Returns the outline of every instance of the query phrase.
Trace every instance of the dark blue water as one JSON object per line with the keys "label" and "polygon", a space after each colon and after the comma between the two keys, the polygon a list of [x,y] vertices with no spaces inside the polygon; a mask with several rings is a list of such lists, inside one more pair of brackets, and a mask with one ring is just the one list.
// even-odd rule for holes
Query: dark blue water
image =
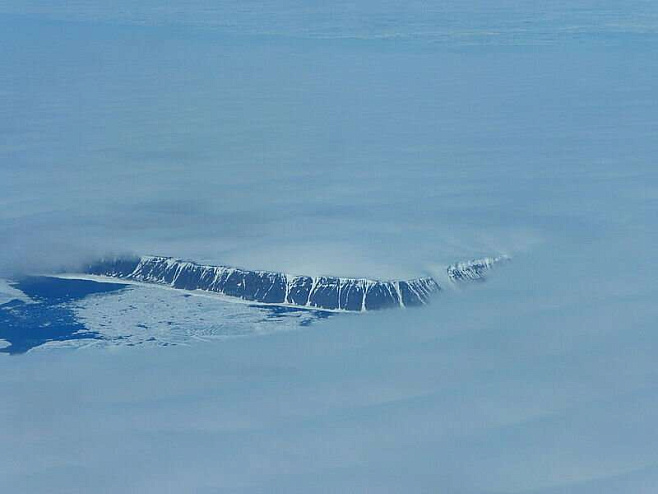
{"label": "dark blue water", "polygon": [[279,319],[283,319],[287,313],[298,312],[310,313],[314,316],[313,319],[305,319],[300,322],[300,326],[309,326],[317,319],[325,319],[330,317],[336,313],[318,310],[311,310],[302,308],[279,306],[274,306],[254,305],[255,307],[259,307],[267,312],[267,318],[276,320]]}
{"label": "dark blue water", "polygon": [[1,349],[0,352],[12,354],[20,354],[50,341],[65,341],[78,339],[103,338],[100,334],[88,330],[76,320],[73,311],[66,304],[86,297],[93,294],[113,292],[126,289],[127,285],[115,283],[102,283],[86,280],[63,279],[46,277],[30,277],[13,283],[14,287],[20,290],[33,299],[36,303],[26,303],[16,300],[0,305],[0,339],[8,341],[11,345]]}
{"label": "dark blue water", "polygon": [[[31,349],[52,341],[66,341],[84,339],[106,339],[104,335],[88,329],[76,319],[70,303],[94,294],[116,292],[121,290],[130,289],[130,285],[119,283],[101,283],[87,280],[65,279],[46,277],[29,277],[11,284],[30,297],[34,302],[29,304],[17,299],[0,306],[0,338],[11,344],[0,351],[14,355],[24,353]],[[287,313],[296,312],[309,313],[314,317],[300,320],[300,326],[308,326],[316,320],[333,316],[330,312],[300,308],[276,306],[253,305],[264,311],[266,319],[277,320],[285,318]],[[145,324],[136,325],[145,330],[149,329]]]}

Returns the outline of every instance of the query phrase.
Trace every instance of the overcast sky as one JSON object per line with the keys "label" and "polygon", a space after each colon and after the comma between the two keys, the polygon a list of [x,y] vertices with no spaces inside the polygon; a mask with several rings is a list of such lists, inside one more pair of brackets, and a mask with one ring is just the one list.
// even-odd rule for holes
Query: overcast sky
{"label": "overcast sky", "polygon": [[658,134],[657,10],[654,2],[556,2],[543,11],[530,2],[460,2],[437,8],[424,2],[337,4],[332,10],[313,2],[219,4],[199,0],[182,9],[162,2],[0,2],[0,273],[6,275],[72,267],[100,254],[128,252],[180,256],[200,261],[309,274],[392,277],[433,273],[449,262],[503,253],[514,259],[483,286],[444,294],[427,310],[333,319],[304,331],[166,349],[39,352],[0,360],[2,442],[10,453],[0,472],[12,492],[331,492],[339,489],[363,492],[655,492],[658,488],[656,406],[655,266]]}

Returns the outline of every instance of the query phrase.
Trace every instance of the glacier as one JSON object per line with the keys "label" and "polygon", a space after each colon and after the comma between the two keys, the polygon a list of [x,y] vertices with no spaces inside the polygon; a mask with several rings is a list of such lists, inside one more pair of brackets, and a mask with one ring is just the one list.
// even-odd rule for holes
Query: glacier
{"label": "glacier", "polygon": [[[406,280],[379,280],[325,276],[306,276],[267,271],[249,270],[225,266],[204,265],[171,257],[153,256],[103,258],[85,267],[84,274],[164,285],[183,290],[198,290],[217,293],[242,300],[264,304],[292,306],[319,310],[361,312],[397,307],[409,307],[426,305],[432,296],[443,289],[433,277],[423,277]],[[485,279],[483,274],[499,262],[508,258],[503,256],[470,261],[451,265],[446,270],[447,278],[453,282]]]}

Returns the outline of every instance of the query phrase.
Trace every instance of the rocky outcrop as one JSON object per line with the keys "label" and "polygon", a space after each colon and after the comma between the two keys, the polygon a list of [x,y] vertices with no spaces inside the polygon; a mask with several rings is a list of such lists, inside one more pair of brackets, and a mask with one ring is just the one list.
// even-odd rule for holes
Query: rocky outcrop
{"label": "rocky outcrop", "polygon": [[393,307],[406,307],[426,304],[432,294],[440,290],[439,285],[431,278],[385,281],[324,276],[316,277],[291,275],[277,272],[253,271],[223,266],[208,266],[166,257],[145,256],[138,258],[118,258],[99,261],[87,267],[86,273],[136,281],[168,285],[174,288],[189,290],[200,290],[219,293],[232,297],[267,304],[287,305],[319,309],[358,312]]}
{"label": "rocky outcrop", "polygon": [[479,281],[484,280],[486,272],[493,268],[498,263],[509,261],[508,256],[502,256],[498,257],[491,257],[463,262],[452,265],[447,268],[447,273],[450,280],[454,282],[467,281]]}
{"label": "rocky outcrop", "polygon": [[[326,310],[360,312],[396,307],[409,307],[427,304],[433,295],[442,289],[432,277],[419,278],[408,280],[377,280],[323,276],[314,277],[293,275],[275,272],[248,270],[223,266],[202,265],[174,258],[151,256],[142,257],[104,259],[87,266],[86,273],[95,275],[170,286],[178,289],[207,291],[258,303],[300,307]],[[482,280],[486,271],[506,257],[484,259],[455,264],[447,268],[448,278],[454,282]]]}

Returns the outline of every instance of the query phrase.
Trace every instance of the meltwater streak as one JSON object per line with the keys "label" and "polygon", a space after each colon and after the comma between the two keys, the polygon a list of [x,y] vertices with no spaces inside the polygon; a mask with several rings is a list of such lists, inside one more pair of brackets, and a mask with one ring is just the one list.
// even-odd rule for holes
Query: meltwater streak
{"label": "meltwater streak", "polygon": [[[88,266],[85,270],[86,274],[171,286],[177,289],[207,291],[258,303],[337,311],[362,312],[387,308],[426,305],[431,296],[442,289],[432,276],[408,280],[376,280],[323,276],[311,277],[264,271],[258,271],[222,266],[200,265],[193,262],[173,258],[152,256],[103,259]],[[497,257],[478,260],[452,265],[447,268],[448,280],[455,282],[483,279],[485,272],[507,257]]]}

